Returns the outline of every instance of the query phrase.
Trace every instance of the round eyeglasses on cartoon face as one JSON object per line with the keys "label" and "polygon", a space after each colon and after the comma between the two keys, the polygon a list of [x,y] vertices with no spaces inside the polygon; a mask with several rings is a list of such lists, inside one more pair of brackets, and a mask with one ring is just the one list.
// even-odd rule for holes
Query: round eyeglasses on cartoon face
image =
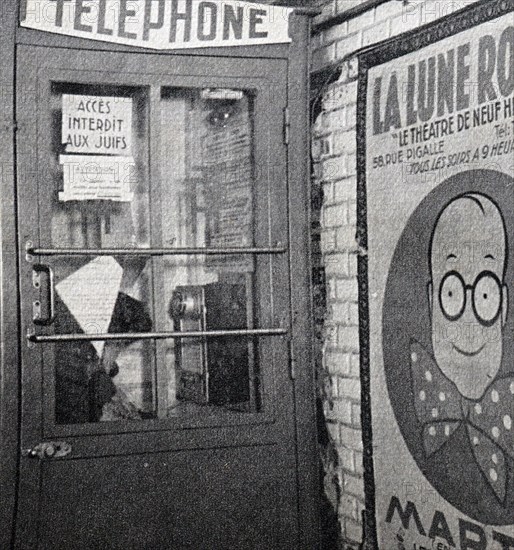
{"label": "round eyeglasses on cartoon face", "polygon": [[456,321],[463,315],[466,307],[468,288],[472,293],[472,305],[474,313],[479,322],[485,326],[492,326],[496,321],[500,314],[502,306],[502,286],[500,281],[496,274],[490,271],[484,271],[479,274],[472,285],[466,285],[462,275],[456,271],[450,271],[443,277],[439,289],[439,301],[441,309],[445,317],[450,321]]}

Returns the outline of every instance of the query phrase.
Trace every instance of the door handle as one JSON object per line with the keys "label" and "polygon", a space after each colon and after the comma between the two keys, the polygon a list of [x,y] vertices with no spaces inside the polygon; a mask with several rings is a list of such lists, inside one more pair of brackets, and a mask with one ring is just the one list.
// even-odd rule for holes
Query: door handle
{"label": "door handle", "polygon": [[41,460],[45,459],[62,458],[71,453],[72,449],[71,445],[66,442],[57,442],[51,441],[49,442],[42,442],[31,448],[22,450],[22,456],[30,458],[38,458]]}
{"label": "door handle", "polygon": [[53,323],[55,315],[54,273],[51,267],[43,264],[37,264],[33,266],[33,283],[34,287],[40,289],[44,286],[42,274],[46,274],[46,305],[44,309],[40,300],[33,301],[33,322],[38,325],[49,325]]}

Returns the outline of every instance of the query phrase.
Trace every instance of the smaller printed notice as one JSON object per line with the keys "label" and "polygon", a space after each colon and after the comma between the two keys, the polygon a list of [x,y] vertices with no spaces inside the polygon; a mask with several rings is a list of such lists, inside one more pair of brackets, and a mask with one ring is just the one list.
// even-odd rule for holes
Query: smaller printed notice
{"label": "smaller printed notice", "polygon": [[97,154],[130,156],[132,147],[132,98],[63,94],[62,111],[62,142],[65,146],[66,153]]}
{"label": "smaller printed notice", "polygon": [[63,167],[64,189],[59,195],[59,201],[109,200],[119,202],[130,202],[133,198],[133,194],[130,190],[131,183],[134,179],[135,163],[133,157],[116,156],[66,155],[60,155],[60,163]]}
{"label": "smaller printed notice", "polygon": [[[56,285],[56,291],[85,334],[106,334],[110,325],[122,278],[123,270],[119,263],[112,257],[107,256],[96,258],[79,269]],[[100,358],[102,357],[105,341],[92,342]]]}

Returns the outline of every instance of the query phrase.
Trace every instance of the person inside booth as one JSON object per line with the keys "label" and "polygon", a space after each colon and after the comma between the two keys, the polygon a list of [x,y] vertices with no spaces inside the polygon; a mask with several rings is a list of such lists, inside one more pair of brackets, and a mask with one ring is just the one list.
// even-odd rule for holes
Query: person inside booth
{"label": "person inside booth", "polygon": [[[56,424],[74,424],[112,420],[137,420],[142,418],[141,413],[121,389],[116,386],[116,377],[120,369],[117,359],[120,353],[133,341],[129,340],[117,341],[106,341],[101,357],[92,342],[84,341],[59,344],[56,348],[56,385],[55,408]],[[123,268],[122,280],[107,333],[149,332],[152,327],[152,321],[144,304],[130,295],[131,290],[146,264],[146,259],[118,259]],[[82,329],[62,299],[57,296],[55,330],[60,333],[83,333]]]}

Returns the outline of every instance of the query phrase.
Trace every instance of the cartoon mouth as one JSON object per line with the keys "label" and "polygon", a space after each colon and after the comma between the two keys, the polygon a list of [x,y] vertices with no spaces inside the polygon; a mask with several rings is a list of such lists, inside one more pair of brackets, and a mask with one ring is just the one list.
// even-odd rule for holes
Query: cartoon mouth
{"label": "cartoon mouth", "polygon": [[452,346],[455,350],[461,354],[469,357],[478,355],[484,348],[485,346],[485,342],[478,350],[470,352],[461,349],[454,344],[452,344]]}

